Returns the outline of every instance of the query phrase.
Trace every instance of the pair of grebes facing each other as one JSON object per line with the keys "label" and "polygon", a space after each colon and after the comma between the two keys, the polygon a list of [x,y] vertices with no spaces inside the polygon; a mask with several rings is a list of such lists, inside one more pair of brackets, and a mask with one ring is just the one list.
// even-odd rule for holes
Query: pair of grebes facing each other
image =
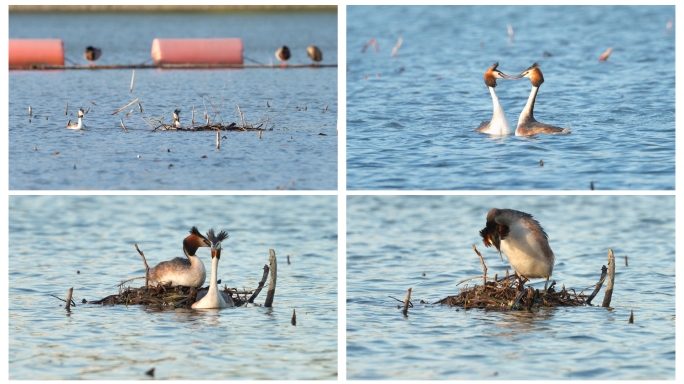
{"label": "pair of grebes facing each other", "polygon": [[492,135],[501,136],[510,135],[511,129],[494,89],[497,85],[497,79],[504,79],[515,80],[524,77],[529,78],[533,86],[529,97],[524,109],[520,115],[515,133],[516,136],[529,136],[539,134],[570,134],[570,127],[562,128],[543,123],[536,121],[533,115],[534,106],[537,94],[541,85],[545,80],[537,62],[530,67],[518,75],[511,77],[496,69],[500,63],[496,62],[484,73],[484,81],[490,92],[493,104],[493,115],[491,120],[480,124],[480,126],[475,131]]}
{"label": "pair of grebes facing each other", "polygon": [[148,271],[148,285],[167,284],[174,286],[185,286],[198,288],[203,286],[206,278],[206,271],[203,263],[196,254],[197,250],[201,247],[211,247],[212,267],[208,291],[200,291],[197,295],[197,301],[192,305],[192,309],[220,309],[234,306],[232,299],[229,295],[219,291],[217,281],[217,272],[218,264],[221,254],[221,242],[229,237],[226,231],[215,234],[212,228],[204,237],[197,228],[193,226],[189,235],[183,241],[183,248],[186,258],[178,257],[171,260],[162,262]]}

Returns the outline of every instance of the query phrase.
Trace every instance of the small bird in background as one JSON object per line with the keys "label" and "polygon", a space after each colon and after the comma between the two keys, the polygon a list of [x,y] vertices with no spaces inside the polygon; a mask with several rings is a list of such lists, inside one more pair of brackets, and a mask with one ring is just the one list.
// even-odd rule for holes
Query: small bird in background
{"label": "small bird in background", "polygon": [[318,64],[323,58],[322,53],[318,47],[314,46],[311,46],[307,47],[307,53],[310,58],[315,62],[314,65],[318,66]]}
{"label": "small bird in background", "polygon": [[279,48],[278,49],[275,53],[276,58],[282,62],[280,67],[286,67],[287,65],[287,60],[289,60],[291,56],[290,49],[286,46],[284,45]]}
{"label": "small bird in background", "polygon": [[92,46],[87,46],[84,53],[84,58],[90,61],[90,67],[94,66],[93,62],[99,58],[100,57],[102,53],[100,49]]}

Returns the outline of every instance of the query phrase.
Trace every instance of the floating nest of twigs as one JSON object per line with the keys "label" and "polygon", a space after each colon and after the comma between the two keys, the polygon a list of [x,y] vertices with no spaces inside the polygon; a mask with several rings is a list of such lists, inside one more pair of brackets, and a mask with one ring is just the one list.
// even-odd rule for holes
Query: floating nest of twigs
{"label": "floating nest of twigs", "polygon": [[[196,289],[192,287],[164,285],[160,284],[156,286],[145,286],[138,288],[132,288],[129,286],[120,290],[119,294],[111,295],[99,300],[91,301],[87,301],[88,304],[117,305],[142,305],[155,308],[183,308],[190,309],[192,305],[196,300],[197,292],[208,289],[208,287]],[[231,296],[235,306],[242,306],[248,302],[254,291],[238,291],[237,289],[224,287],[221,291]]]}
{"label": "floating nest of twigs", "polygon": [[240,126],[235,123],[228,125],[223,125],[220,123],[215,124],[211,124],[202,126],[186,127],[182,127],[178,128],[171,125],[167,125],[156,129],[166,130],[189,131],[233,131],[237,132],[242,131],[272,131],[273,127],[268,128],[263,126],[263,124],[255,127],[253,126]]}
{"label": "floating nest of twigs", "polygon": [[[458,295],[449,296],[440,300],[434,304],[446,304],[454,307],[507,310],[516,308],[530,310],[534,308],[550,308],[574,306],[589,306],[600,290],[604,281],[608,275],[608,271],[605,265],[601,267],[601,275],[599,281],[594,285],[584,289],[578,293],[572,288],[566,289],[564,285],[559,291],[554,280],[545,293],[528,286],[521,294],[518,276],[509,276],[508,271],[505,277],[499,279],[496,275],[493,280],[487,278],[487,268],[481,254],[473,243],[473,248],[480,259],[483,270],[483,276],[475,277],[462,281],[459,285],[466,281],[481,278],[483,279],[483,285],[470,287],[466,284]],[[610,248],[608,254],[609,265],[613,266],[610,277],[611,282],[606,292],[607,302],[605,297],[603,306],[609,306],[612,290],[612,277],[614,273],[614,255]],[[595,288],[591,294],[584,294],[584,290],[593,287]]]}
{"label": "floating nest of twigs", "polygon": [[[468,308],[493,309],[500,309],[509,310],[520,293],[517,280],[513,275],[499,280],[488,280],[485,286],[477,285],[470,287],[466,284],[459,294],[440,299],[436,304],[440,304]],[[557,282],[553,281],[545,294],[528,286],[517,306],[524,309],[539,308],[549,308],[569,306],[584,306],[588,305],[587,299],[591,296],[581,293],[576,293],[574,289],[568,289],[564,287],[559,291],[554,288]]]}

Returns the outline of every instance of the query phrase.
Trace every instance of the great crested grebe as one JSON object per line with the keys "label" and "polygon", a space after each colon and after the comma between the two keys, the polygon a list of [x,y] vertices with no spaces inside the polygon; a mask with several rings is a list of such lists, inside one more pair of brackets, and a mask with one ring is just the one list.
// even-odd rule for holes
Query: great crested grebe
{"label": "great crested grebe", "polygon": [[493,208],[487,213],[486,226],[479,233],[486,247],[494,246],[501,256],[501,249],[505,253],[510,264],[518,276],[518,287],[522,292],[523,286],[522,278],[545,278],[545,292],[554,266],[555,256],[548,243],[548,236],[539,223],[530,214],[510,209],[501,209]]}
{"label": "great crested grebe", "polygon": [[194,309],[220,309],[234,306],[234,304],[231,297],[218,290],[217,281],[217,271],[221,250],[221,242],[229,237],[225,231],[221,231],[216,237],[212,228],[207,234],[207,238],[211,241],[212,268],[209,289],[198,294],[196,302],[190,307]]}
{"label": "great crested grebe", "polygon": [[475,131],[478,132],[499,136],[504,136],[511,133],[511,128],[499,101],[494,89],[497,85],[496,80],[502,78],[509,79],[513,79],[513,78],[496,69],[500,63],[496,62],[484,73],[484,81],[490,92],[493,104],[493,115],[491,121],[482,122]]}
{"label": "great crested grebe", "polygon": [[287,63],[285,62],[290,59],[291,55],[290,51],[288,47],[284,45],[279,48],[278,49],[275,53],[276,58],[282,62],[281,67],[286,67]]}
{"label": "great crested grebe", "polygon": [[320,61],[322,61],[323,58],[321,50],[316,46],[308,46],[307,49],[307,53],[310,58],[314,61],[316,66],[318,66]]}
{"label": "great crested grebe", "polygon": [[84,53],[84,58],[90,61],[90,67],[94,66],[94,61],[98,59],[101,55],[101,50],[92,46],[87,46]]}
{"label": "great crested grebe", "polygon": [[69,120],[66,127],[68,129],[76,130],[80,130],[86,126],[82,123],[82,119],[84,115],[84,111],[81,107],[77,112],[78,117],[78,121],[77,123],[73,123]]}
{"label": "great crested grebe", "polygon": [[179,117],[181,111],[178,109],[176,109],[173,113],[174,126],[177,128],[180,128],[181,126],[180,122]]}
{"label": "great crested grebe", "polygon": [[533,86],[525,108],[520,115],[515,133],[516,136],[528,136],[538,134],[567,134],[571,133],[570,127],[562,128],[538,122],[534,118],[533,113],[535,101],[539,88],[544,81],[543,75],[539,67],[539,64],[535,62],[532,66],[513,78],[516,79],[523,77],[529,78]]}
{"label": "great crested grebe", "polygon": [[211,247],[211,242],[198,231],[197,227],[193,226],[190,231],[190,235],[183,240],[183,248],[186,258],[177,257],[169,261],[165,261],[160,263],[149,271],[149,276],[148,281],[151,286],[160,283],[164,284],[171,283],[172,286],[179,286],[200,287],[204,284],[206,277],[206,271],[204,265],[200,259],[195,253],[199,247]]}

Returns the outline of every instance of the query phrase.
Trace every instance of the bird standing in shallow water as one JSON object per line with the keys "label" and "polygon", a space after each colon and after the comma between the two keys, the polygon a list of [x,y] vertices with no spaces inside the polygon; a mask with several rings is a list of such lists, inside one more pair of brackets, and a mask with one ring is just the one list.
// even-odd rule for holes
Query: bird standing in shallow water
{"label": "bird standing in shallow water", "polygon": [[290,59],[291,55],[290,51],[288,47],[284,45],[284,46],[279,47],[275,54],[276,58],[282,62],[280,67],[286,67],[287,63],[285,62]]}
{"label": "bird standing in shallow water", "polygon": [[307,48],[307,53],[310,58],[314,61],[314,65],[318,66],[320,61],[322,61],[323,58],[321,50],[318,47],[314,46],[310,46],[308,47]]}
{"label": "bird standing in shallow water", "polygon": [[494,246],[501,256],[501,250],[505,253],[510,264],[518,277],[518,289],[523,290],[523,278],[545,278],[545,292],[555,263],[555,257],[548,242],[548,236],[539,223],[529,214],[517,210],[493,208],[488,212],[486,226],[479,233],[486,247]]}
{"label": "bird standing in shallow water", "polygon": [[87,46],[84,53],[84,58],[90,61],[90,66],[93,68],[94,64],[93,62],[97,60],[101,55],[101,50],[92,46]]}

